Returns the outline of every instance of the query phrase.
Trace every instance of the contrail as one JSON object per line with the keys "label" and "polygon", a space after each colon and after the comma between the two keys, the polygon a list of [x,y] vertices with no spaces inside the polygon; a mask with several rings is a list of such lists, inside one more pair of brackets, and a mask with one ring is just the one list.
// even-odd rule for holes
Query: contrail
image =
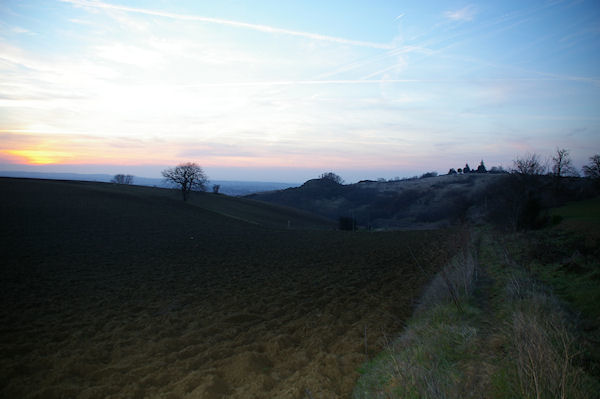
{"label": "contrail", "polygon": [[193,15],[178,14],[160,11],[143,9],[107,3],[99,1],[81,0],[60,0],[60,1],[80,6],[96,8],[117,10],[134,13],[150,15],[180,20],[195,21],[210,23],[254,30],[256,31],[302,37],[321,41],[325,41],[355,46],[365,47],[390,50],[394,47],[388,44],[354,40],[332,36],[323,35],[309,32],[297,31],[265,25],[248,23],[237,21]]}
{"label": "contrail", "polygon": [[230,82],[200,83],[185,85],[187,87],[238,87],[281,86],[321,85],[338,85],[371,84],[394,83],[411,83],[434,82],[439,82],[435,80],[402,79],[372,80],[374,79],[362,80],[307,80],[285,81],[267,81],[245,82]]}

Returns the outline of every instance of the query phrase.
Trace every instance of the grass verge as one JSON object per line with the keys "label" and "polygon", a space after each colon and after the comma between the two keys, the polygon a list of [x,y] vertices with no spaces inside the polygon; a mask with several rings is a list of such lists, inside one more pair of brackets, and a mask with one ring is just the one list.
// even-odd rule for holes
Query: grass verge
{"label": "grass verge", "polygon": [[[548,279],[542,282],[539,276],[539,269],[522,262],[531,251],[531,241],[523,235],[500,236],[482,230],[479,242],[470,245],[433,279],[401,336],[391,341],[384,352],[366,364],[359,370],[361,374],[354,391],[354,398],[599,398],[600,384],[589,355],[594,346],[582,333],[580,319],[572,304],[555,294]],[[567,285],[576,283],[568,279],[559,279]],[[551,235],[550,229],[543,234]]]}
{"label": "grass verge", "polygon": [[476,262],[472,248],[466,248],[457,255],[433,279],[424,293],[415,313],[401,336],[389,343],[384,351],[362,367],[359,371],[361,375],[353,394],[353,398],[436,398],[451,397],[461,391],[460,383],[463,379],[463,371],[459,364],[469,357],[478,335],[477,320],[480,316],[480,310],[469,303],[477,271]]}

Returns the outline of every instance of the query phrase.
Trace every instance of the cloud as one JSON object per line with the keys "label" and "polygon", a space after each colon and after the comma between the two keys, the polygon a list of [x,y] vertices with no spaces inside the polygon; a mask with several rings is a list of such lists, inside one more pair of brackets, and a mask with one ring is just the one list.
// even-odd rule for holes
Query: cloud
{"label": "cloud", "polygon": [[291,30],[267,25],[255,24],[218,18],[214,18],[194,15],[181,14],[138,8],[106,3],[100,1],[78,0],[61,0],[61,1],[75,5],[86,7],[114,10],[129,12],[187,21],[194,21],[217,24],[258,31],[266,33],[281,34],[307,38],[312,40],[325,41],[354,46],[382,49],[390,49],[394,47],[389,44],[355,40],[309,32]]}
{"label": "cloud", "polygon": [[114,62],[128,64],[146,68],[158,63],[162,57],[160,53],[151,51],[134,46],[121,44],[122,43],[109,44],[111,45],[98,46],[96,49],[96,55],[103,58]]}
{"label": "cloud", "polygon": [[[326,80],[321,79],[317,80],[290,80],[268,81],[226,82],[204,83],[186,85],[189,87],[239,87],[284,86],[302,86],[325,85],[378,85],[382,83],[410,83],[429,82],[429,80],[413,79],[348,79]],[[393,65],[392,68],[398,68],[398,65]],[[375,74],[381,73],[383,71],[380,71]]]}
{"label": "cloud", "polygon": [[461,22],[472,21],[476,15],[477,11],[475,7],[470,5],[458,10],[450,11],[446,11],[444,14],[445,17],[453,21]]}
{"label": "cloud", "polygon": [[35,34],[27,29],[20,27],[16,26],[18,27],[14,27],[10,30],[12,30],[12,32],[19,34],[28,34],[30,35]]}

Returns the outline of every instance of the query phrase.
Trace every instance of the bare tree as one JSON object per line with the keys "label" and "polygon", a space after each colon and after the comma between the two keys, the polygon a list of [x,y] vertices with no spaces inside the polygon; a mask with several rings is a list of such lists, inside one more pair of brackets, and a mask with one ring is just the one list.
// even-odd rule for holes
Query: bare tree
{"label": "bare tree", "polygon": [[128,185],[133,184],[134,177],[131,175],[120,174],[116,174],[111,181],[112,183],[121,184],[126,184]]}
{"label": "bare tree", "polygon": [[170,168],[162,171],[162,174],[166,181],[180,187],[184,202],[186,201],[189,195],[192,190],[198,190],[205,191],[208,179],[202,168],[195,163],[187,162],[179,165],[174,168]]}
{"label": "bare tree", "polygon": [[557,177],[566,176],[575,176],[578,174],[576,170],[573,166],[572,161],[569,154],[569,150],[557,148],[555,156],[552,157],[553,164],[552,169],[553,174]]}
{"label": "bare tree", "polygon": [[600,179],[600,154],[597,154],[589,158],[590,160],[590,164],[588,165],[583,166],[583,172],[585,176],[594,179]]}
{"label": "bare tree", "polygon": [[324,173],[319,176],[319,179],[325,180],[338,184],[343,184],[343,179],[338,175],[332,172],[326,172],[328,173]]}
{"label": "bare tree", "polygon": [[513,173],[524,175],[541,175],[545,173],[548,167],[543,163],[538,155],[534,153],[535,154],[527,154],[522,158],[518,158],[513,161]]}

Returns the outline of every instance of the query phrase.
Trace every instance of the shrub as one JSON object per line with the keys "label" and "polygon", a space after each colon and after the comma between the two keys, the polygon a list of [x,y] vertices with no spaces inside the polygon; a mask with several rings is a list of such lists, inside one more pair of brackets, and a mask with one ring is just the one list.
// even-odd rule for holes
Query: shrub
{"label": "shrub", "polygon": [[425,178],[434,177],[438,176],[438,173],[434,171],[430,172],[428,172],[421,175],[420,177],[421,179]]}
{"label": "shrub", "polygon": [[134,178],[132,175],[126,174],[128,175],[122,174],[116,174],[111,181],[113,183],[120,184],[124,184],[128,185],[133,184]]}

